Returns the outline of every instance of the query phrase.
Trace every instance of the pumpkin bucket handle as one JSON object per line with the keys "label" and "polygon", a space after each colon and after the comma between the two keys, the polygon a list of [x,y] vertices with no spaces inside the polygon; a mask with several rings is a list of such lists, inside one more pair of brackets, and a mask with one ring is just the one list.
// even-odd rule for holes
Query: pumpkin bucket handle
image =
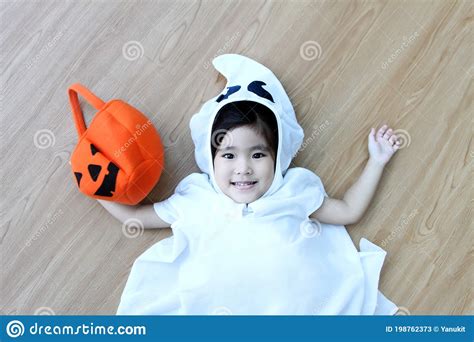
{"label": "pumpkin bucket handle", "polygon": [[83,114],[80,106],[78,98],[78,94],[82,95],[94,108],[98,110],[104,106],[106,103],[96,96],[85,87],[79,83],[75,83],[69,87],[68,91],[70,104],[73,112],[75,124],[79,135],[80,136],[87,130]]}

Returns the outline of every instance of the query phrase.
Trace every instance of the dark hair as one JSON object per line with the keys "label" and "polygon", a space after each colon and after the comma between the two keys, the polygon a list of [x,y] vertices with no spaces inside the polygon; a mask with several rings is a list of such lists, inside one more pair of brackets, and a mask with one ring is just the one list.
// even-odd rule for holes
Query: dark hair
{"label": "dark hair", "polygon": [[276,159],[278,144],[278,128],[275,114],[267,107],[257,102],[249,101],[237,101],[224,105],[217,114],[212,127],[211,142],[212,160],[214,160],[217,148],[219,147],[226,132],[242,126],[250,126],[258,134],[264,138],[273,155],[276,163]]}

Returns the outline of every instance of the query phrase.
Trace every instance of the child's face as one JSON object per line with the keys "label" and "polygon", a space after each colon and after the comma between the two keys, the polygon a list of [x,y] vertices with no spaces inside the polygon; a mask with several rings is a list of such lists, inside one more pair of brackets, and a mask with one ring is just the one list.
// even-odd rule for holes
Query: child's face
{"label": "child's face", "polygon": [[261,197],[271,186],[274,176],[274,157],[264,138],[259,135],[251,128],[247,126],[242,126],[227,132],[216,152],[214,160],[214,174],[217,183],[222,192],[233,200],[238,203],[250,203]]}

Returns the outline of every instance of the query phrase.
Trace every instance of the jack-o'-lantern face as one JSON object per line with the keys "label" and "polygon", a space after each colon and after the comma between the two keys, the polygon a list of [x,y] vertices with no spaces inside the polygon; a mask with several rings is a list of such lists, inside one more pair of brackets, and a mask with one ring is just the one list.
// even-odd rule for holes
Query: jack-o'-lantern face
{"label": "jack-o'-lantern face", "polygon": [[[87,194],[108,197],[112,197],[116,187],[117,177],[120,170],[117,166],[102,155],[93,144],[81,144],[86,150],[88,145],[90,145],[90,151],[81,151],[83,158],[76,160],[73,165],[73,169],[79,189]],[[90,153],[89,157],[86,156]]]}

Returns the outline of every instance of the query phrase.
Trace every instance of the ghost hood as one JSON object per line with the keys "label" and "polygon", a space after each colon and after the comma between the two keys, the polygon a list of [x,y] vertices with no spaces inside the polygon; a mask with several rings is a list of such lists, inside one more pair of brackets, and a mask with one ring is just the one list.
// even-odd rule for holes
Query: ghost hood
{"label": "ghost hood", "polygon": [[226,86],[220,94],[206,102],[198,113],[193,116],[190,122],[191,135],[195,146],[195,158],[199,169],[208,175],[213,187],[218,193],[222,193],[215,180],[214,175],[211,146],[212,125],[219,110],[228,103],[239,101],[254,101],[266,106],[275,114],[278,127],[278,145],[275,170],[275,176],[271,186],[262,197],[271,196],[283,183],[283,179],[292,159],[302,144],[304,133],[297,121],[293,107],[283,87],[274,74],[268,68],[249,58],[235,54],[226,54],[216,57],[213,61],[214,66],[227,80]]}

